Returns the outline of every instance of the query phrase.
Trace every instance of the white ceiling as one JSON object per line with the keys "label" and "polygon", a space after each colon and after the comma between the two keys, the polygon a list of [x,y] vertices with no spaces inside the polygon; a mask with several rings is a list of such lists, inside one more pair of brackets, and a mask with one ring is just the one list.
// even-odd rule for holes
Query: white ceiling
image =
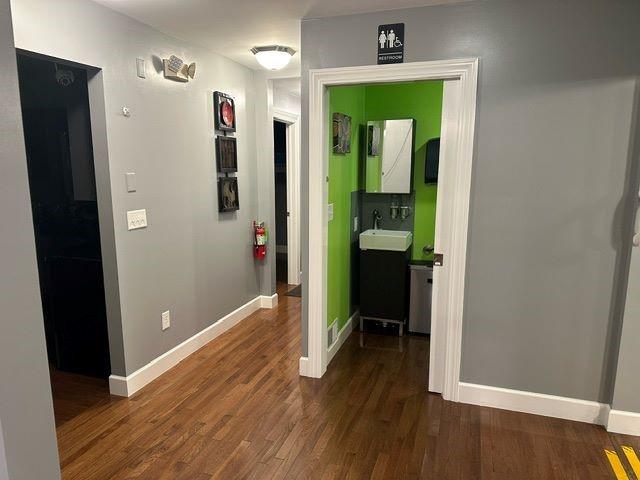
{"label": "white ceiling", "polygon": [[[260,68],[249,51],[254,46],[276,44],[290,46],[298,50],[300,46],[300,20],[304,18],[316,18],[366,12],[459,2],[464,0],[94,0],[99,3],[151,26],[167,34],[209,49],[254,69]],[[290,69],[299,71],[299,54],[296,53]]]}

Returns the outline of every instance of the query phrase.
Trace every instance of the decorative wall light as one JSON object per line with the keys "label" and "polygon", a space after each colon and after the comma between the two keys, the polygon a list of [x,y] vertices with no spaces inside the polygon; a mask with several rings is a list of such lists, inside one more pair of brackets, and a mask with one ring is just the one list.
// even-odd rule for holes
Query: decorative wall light
{"label": "decorative wall light", "polygon": [[296,52],[293,48],[279,45],[272,45],[270,46],[261,46],[252,48],[251,51],[255,56],[258,63],[268,70],[279,70],[287,66],[293,56]]}
{"label": "decorative wall light", "polygon": [[172,54],[169,59],[163,59],[164,73],[165,78],[183,82],[187,82],[195,77],[196,64],[192,63],[188,65],[180,58]]}

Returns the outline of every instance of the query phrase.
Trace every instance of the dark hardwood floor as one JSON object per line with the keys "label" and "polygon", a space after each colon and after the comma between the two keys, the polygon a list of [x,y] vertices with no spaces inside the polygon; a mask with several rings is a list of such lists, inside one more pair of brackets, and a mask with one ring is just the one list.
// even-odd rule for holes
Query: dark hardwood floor
{"label": "dark hardwood floor", "polygon": [[83,413],[101,405],[109,403],[110,399],[109,391],[108,380],[96,378],[60,371],[50,365],[50,375],[55,416],[56,426],[59,427],[69,420],[73,419]]}
{"label": "dark hardwood floor", "polygon": [[463,479],[520,480],[533,479],[616,479],[604,454],[605,447],[621,452],[621,445],[640,447],[637,437],[610,436],[599,426],[447,402],[426,392],[427,379],[428,339],[419,337],[398,337],[353,333],[336,356],[322,380],[299,378],[300,336],[300,298],[283,296],[286,287],[280,286],[278,308],[260,311],[219,337],[129,399],[111,397],[97,386],[67,379],[54,387],[60,454],[64,479],[189,479]]}

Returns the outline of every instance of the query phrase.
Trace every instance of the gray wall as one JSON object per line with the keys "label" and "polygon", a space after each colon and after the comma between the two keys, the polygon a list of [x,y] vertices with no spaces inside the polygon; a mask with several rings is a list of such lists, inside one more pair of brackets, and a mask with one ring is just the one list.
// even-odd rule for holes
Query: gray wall
{"label": "gray wall", "polygon": [[618,410],[636,412],[640,412],[640,376],[638,372],[640,365],[640,319],[640,298],[637,293],[640,289],[640,256],[635,249],[631,257],[628,287],[624,315],[624,322],[622,328],[622,335],[618,360],[616,380],[612,408]]}
{"label": "gray wall", "polygon": [[[623,322],[621,328],[622,332],[618,357],[612,408],[618,410],[636,412],[640,412],[640,376],[638,372],[640,365],[640,297],[638,293],[640,289],[640,252],[637,247],[627,252],[628,261],[623,264],[620,270],[621,297],[617,305],[623,309]],[[630,203],[630,217],[634,217],[640,205],[640,199],[636,196],[640,185],[640,162],[635,162],[630,166],[629,173],[628,196],[633,199]],[[640,135],[636,135],[631,158],[639,159],[640,155]],[[640,110],[637,100],[635,106],[633,129],[637,131],[640,121]],[[632,238],[634,231],[634,221],[630,221],[624,237]],[[636,89],[636,100],[640,97],[640,83]],[[624,280],[629,280],[625,290],[624,286]]]}
{"label": "gray wall", "polygon": [[0,0],[0,76],[0,101],[2,108],[0,119],[0,218],[3,228],[0,238],[0,308],[2,315],[0,326],[0,433],[4,440],[0,440],[0,479],[8,472],[10,480],[60,479],[44,334],[36,261],[34,237],[20,109],[15,52],[13,42],[9,0]]}
{"label": "gray wall", "polygon": [[[273,112],[273,89],[266,70],[254,73],[255,110],[256,153],[257,157],[257,185],[259,202],[258,207],[258,219],[263,222],[270,231],[275,224],[275,204],[274,171]],[[268,296],[273,295],[276,291],[276,261],[275,243],[271,232],[272,238],[265,259],[259,262],[258,269],[260,277],[260,294]]]}
{"label": "gray wall", "polygon": [[[375,64],[377,25],[405,22],[406,62],[479,56],[480,65],[475,153],[472,186],[461,380],[468,382],[605,402],[610,400],[619,324],[617,309],[620,287],[615,280],[624,261],[623,220],[628,216],[627,171],[630,160],[630,128],[636,76],[640,73],[640,3],[636,1],[586,0],[551,1],[491,0],[304,21],[302,25],[303,121],[308,124],[308,70],[315,68]],[[303,193],[307,193],[307,129],[303,129]],[[305,301],[303,315],[303,349],[306,353],[307,308]],[[305,246],[309,220],[304,218],[303,231]],[[308,197],[303,195],[303,213],[307,209]],[[307,266],[309,252],[305,250],[302,263]]]}
{"label": "gray wall", "polygon": [[[16,47],[100,68],[102,72],[96,87],[103,86],[106,140],[103,150],[107,165],[96,160],[98,194],[101,209],[109,199],[116,257],[108,274],[117,278],[119,291],[107,293],[108,298],[120,302],[121,323],[125,365],[122,371],[114,368],[114,373],[129,374],[258,295],[260,283],[258,268],[252,257],[251,221],[258,215],[257,167],[256,162],[254,72],[218,55],[167,36],[131,19],[92,2],[81,0],[20,0],[14,2],[13,15]],[[216,89],[236,97],[240,208],[236,213],[218,214],[212,93]],[[185,84],[165,80],[160,72],[162,58],[168,58],[173,53],[198,64],[196,79]],[[126,226],[126,210],[147,208],[148,229],[128,232]],[[137,174],[137,193],[126,193],[124,174],[131,171]],[[147,60],[147,79],[136,78],[136,56]],[[169,330],[161,332],[161,312],[171,310],[172,324]],[[132,116],[128,119],[120,113],[123,106],[131,108]]]}

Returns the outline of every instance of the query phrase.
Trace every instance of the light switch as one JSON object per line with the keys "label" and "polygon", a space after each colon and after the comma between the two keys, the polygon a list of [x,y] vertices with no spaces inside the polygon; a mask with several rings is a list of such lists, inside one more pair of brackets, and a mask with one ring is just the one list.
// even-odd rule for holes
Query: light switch
{"label": "light switch", "polygon": [[137,76],[140,78],[146,78],[145,64],[145,60],[141,58],[137,58],[136,60]]}
{"label": "light switch", "polygon": [[330,204],[328,204],[328,210],[327,208],[328,216],[328,221],[332,221],[334,216],[333,209],[334,211],[334,204],[332,203]]}
{"label": "light switch", "polygon": [[127,216],[128,230],[140,229],[141,228],[146,228],[147,224],[146,209],[139,209],[141,210],[128,211]]}
{"label": "light switch", "polygon": [[136,181],[136,174],[132,172],[125,173],[126,181],[127,192],[134,192],[137,190]]}

